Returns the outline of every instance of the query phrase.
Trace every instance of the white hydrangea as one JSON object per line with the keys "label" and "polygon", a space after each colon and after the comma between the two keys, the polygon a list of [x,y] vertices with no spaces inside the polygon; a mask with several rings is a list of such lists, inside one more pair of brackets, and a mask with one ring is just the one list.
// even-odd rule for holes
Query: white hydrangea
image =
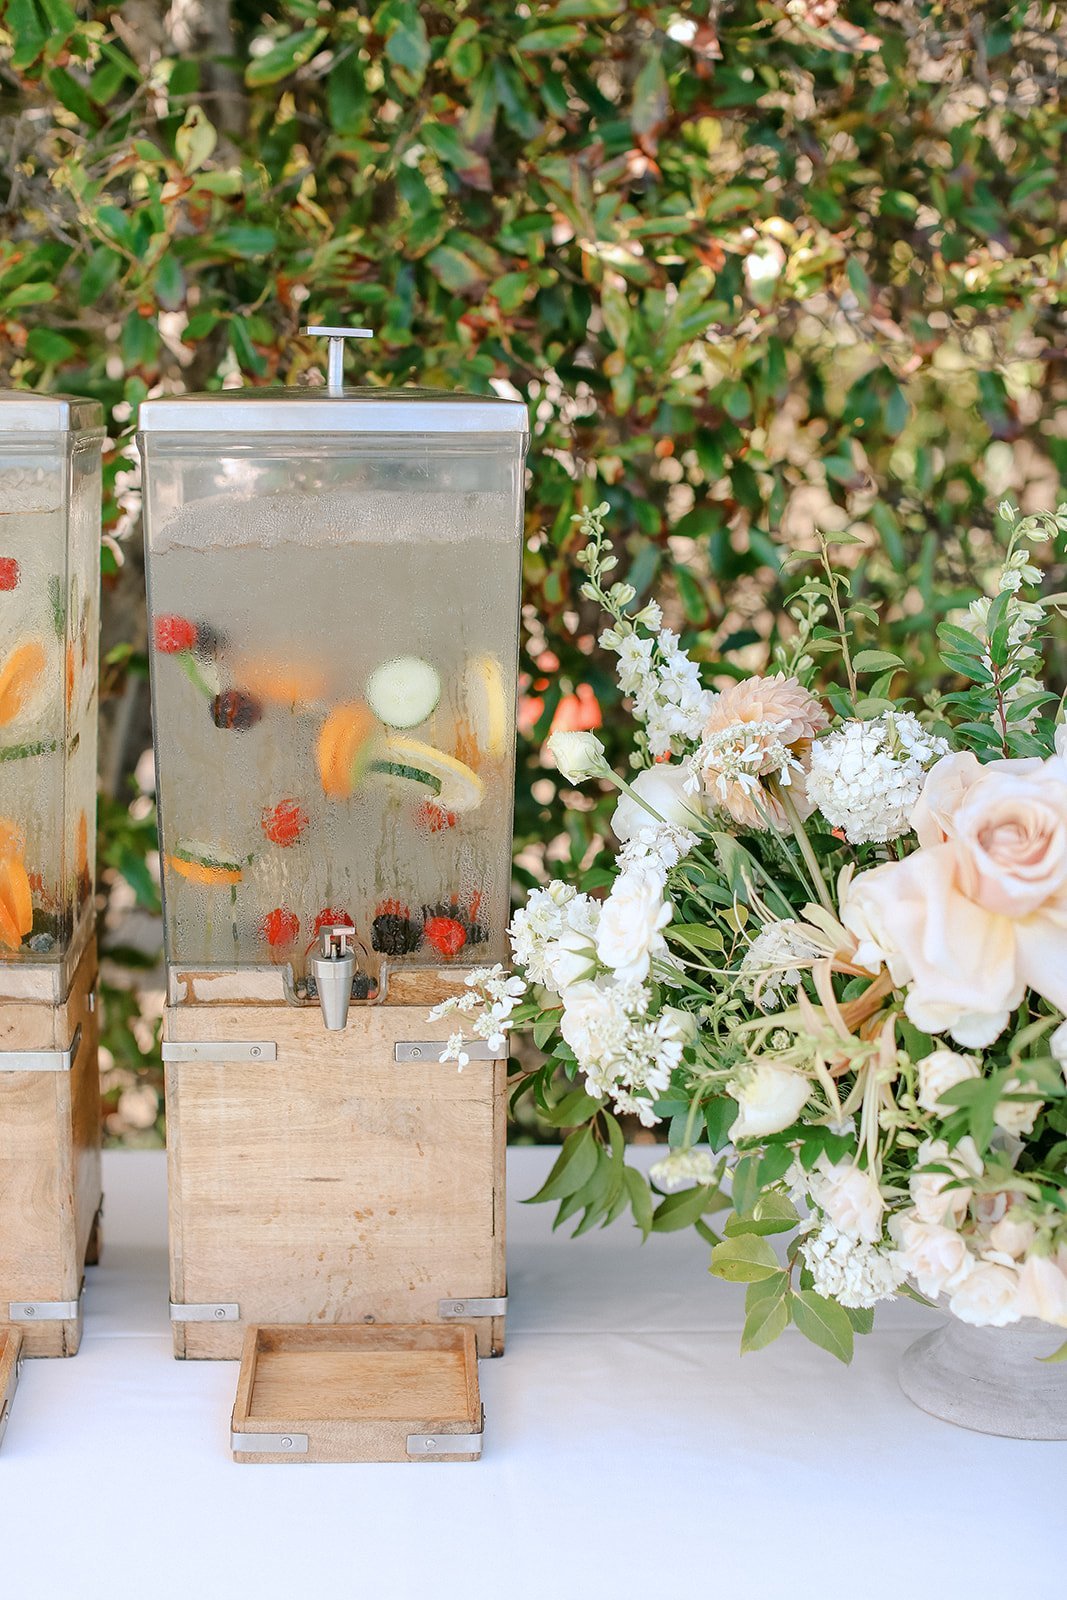
{"label": "white hydrangea", "polygon": [[946,741],[927,732],[912,712],[886,712],[869,721],[849,721],[812,745],[807,786],[808,796],[832,827],[842,829],[849,843],[885,842],[909,831],[911,813],[922,789],[928,768],[950,749]]}
{"label": "white hydrangea", "polygon": [[666,1092],[691,1032],[690,1019],[669,1007],[655,1017],[649,1015],[650,990],[644,984],[600,979],[570,986],[563,994],[564,1008],[559,1031],[574,1053],[590,1094],[609,1097],[616,1112],[635,1115],[648,1128],[658,1122],[653,1103]]}
{"label": "white hydrangea", "polygon": [[499,963],[491,967],[475,969],[465,979],[466,991],[463,995],[449,997],[433,1008],[429,1014],[430,1020],[439,1020],[447,1015],[458,1014],[470,1021],[470,1036],[466,1035],[462,1028],[452,1033],[439,1057],[440,1062],[455,1061],[461,1070],[469,1063],[468,1038],[485,1040],[491,1049],[503,1052],[506,1046],[511,1014],[528,989],[522,977],[510,974]]}
{"label": "white hydrangea", "polygon": [[565,882],[555,880],[545,888],[530,891],[525,906],[514,913],[509,929],[509,934],[515,961],[522,968],[529,983],[555,990],[547,954],[549,950],[566,932],[573,932],[594,940],[599,926],[600,904]]}
{"label": "white hydrangea", "polygon": [[812,1275],[814,1290],[825,1298],[834,1300],[846,1308],[867,1308],[884,1299],[892,1299],[905,1278],[905,1271],[896,1252],[881,1245],[866,1243],[841,1231],[829,1220],[813,1221],[800,1246],[800,1254]]}
{"label": "white hydrangea", "polygon": [[681,647],[677,633],[661,628],[656,638],[610,628],[601,635],[600,644],[618,654],[617,678],[624,694],[632,697],[634,718],[644,724],[651,753],[658,757],[671,753],[679,742],[699,742],[715,695],[701,686],[698,667]]}
{"label": "white hydrangea", "polygon": [[663,1192],[674,1192],[689,1184],[705,1186],[715,1183],[718,1175],[716,1165],[711,1151],[706,1145],[673,1150],[651,1167],[649,1175]]}
{"label": "white hydrangea", "polygon": [[740,971],[748,996],[768,1012],[781,1005],[784,991],[795,991],[802,982],[802,969],[822,953],[819,946],[795,919],[785,919],[766,923],[752,940],[742,959]]}

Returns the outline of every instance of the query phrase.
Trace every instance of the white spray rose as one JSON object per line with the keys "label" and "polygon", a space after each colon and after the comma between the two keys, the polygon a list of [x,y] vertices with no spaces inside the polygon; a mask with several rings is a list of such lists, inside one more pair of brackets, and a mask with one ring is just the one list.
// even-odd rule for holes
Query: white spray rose
{"label": "white spray rose", "polygon": [[590,1055],[590,1030],[598,1024],[613,1017],[615,1007],[607,987],[598,982],[582,982],[570,986],[563,993],[564,1006],[560,1026],[561,1035],[579,1060]]}
{"label": "white spray rose", "polygon": [[894,1217],[891,1229],[897,1242],[902,1263],[921,1293],[933,1300],[943,1293],[951,1293],[961,1285],[975,1264],[963,1238],[952,1229],[936,1223],[925,1222],[912,1215]]}
{"label": "white spray rose", "polygon": [[840,1232],[873,1245],[881,1239],[884,1204],[879,1188],[872,1175],[846,1159],[832,1164],[824,1153],[819,1159],[809,1178],[809,1190],[812,1200],[830,1219]]}
{"label": "white spray rose", "polygon": [[614,812],[611,825],[616,837],[625,845],[659,820],[673,827],[691,831],[700,826],[702,821],[699,798],[685,794],[684,786],[689,776],[687,768],[679,764],[660,764],[643,770],[634,777],[630,786],[645,804],[622,792]]}
{"label": "white spray rose", "polygon": [[633,869],[619,875],[602,907],[596,942],[597,953],[604,965],[612,969],[621,981],[642,981],[648,976],[652,957],[665,951],[666,944],[661,931],[671,920],[672,907],[663,901],[663,878],[655,872]]}
{"label": "white spray rose", "polygon": [[542,959],[544,967],[551,986],[561,993],[570,986],[592,977],[596,967],[596,950],[593,941],[588,935],[568,929],[557,939],[550,942],[545,946]]}
{"label": "white spray rose", "polygon": [[811,1086],[808,1079],[800,1074],[762,1060],[745,1073],[736,1085],[729,1086],[729,1093],[738,1101],[739,1112],[730,1130],[730,1138],[735,1141],[742,1138],[763,1137],[783,1130],[793,1123],[808,1100]]}
{"label": "white spray rose", "polygon": [[1023,1264],[1019,1274],[1019,1308],[1021,1316],[1038,1318],[1061,1327],[1067,1326],[1067,1275],[1053,1258],[1034,1255]]}
{"label": "white spray rose", "polygon": [[[998,1127],[1015,1138],[1025,1138],[1032,1133],[1038,1114],[1042,1108],[1042,1103],[1039,1099],[1027,1100],[1001,1099],[994,1108],[994,1119]],[[1035,1087],[1032,1081],[1026,1083],[1012,1076],[1005,1086],[1007,1094],[1031,1092]]]}
{"label": "white spray rose", "polygon": [[946,1049],[939,1049],[917,1061],[918,1084],[917,1101],[921,1109],[947,1117],[954,1108],[940,1105],[941,1096],[949,1089],[959,1083],[979,1076],[980,1071],[977,1059]]}
{"label": "white spray rose", "polygon": [[1066,1080],[1067,1078],[1067,1020],[1055,1029],[1049,1040],[1050,1052],[1063,1071]]}
{"label": "white spray rose", "polygon": [[1024,1256],[1033,1242],[1036,1231],[1034,1224],[1026,1219],[1014,1220],[1007,1216],[1000,1218],[990,1229],[988,1236],[990,1244],[994,1250],[1018,1260]]}
{"label": "white spray rose", "polygon": [[952,1294],[949,1303],[950,1312],[960,1320],[974,1326],[1005,1326],[1020,1319],[1019,1274],[1010,1267],[986,1262],[977,1262]]}
{"label": "white spray rose", "polygon": [[592,733],[558,731],[548,739],[547,747],[561,775],[568,781],[576,784],[605,771],[604,746]]}
{"label": "white spray rose", "polygon": [[915,1212],[919,1219],[926,1223],[957,1225],[965,1216],[974,1190],[963,1180],[981,1175],[982,1164],[973,1140],[968,1135],[950,1152],[945,1140],[925,1140],[916,1153],[916,1165],[922,1166],[935,1164],[947,1168],[947,1172],[914,1172],[909,1180],[909,1189]]}

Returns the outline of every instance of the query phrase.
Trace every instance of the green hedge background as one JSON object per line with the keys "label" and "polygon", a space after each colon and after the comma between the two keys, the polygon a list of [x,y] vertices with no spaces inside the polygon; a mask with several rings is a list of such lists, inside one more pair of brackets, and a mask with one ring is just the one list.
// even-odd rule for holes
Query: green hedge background
{"label": "green hedge background", "polygon": [[1009,492],[1027,509],[1056,505],[1067,470],[1064,147],[1067,32],[1062,4],[838,4],[833,0],[629,6],[614,0],[247,4],[220,0],[73,6],[66,0],[6,0],[0,7],[0,375],[6,384],[91,393],[108,409],[100,884],[104,936],[107,1133],[112,1140],[159,1142],[162,1092],[152,1053],[161,1000],[137,473],[130,435],[146,394],[235,384],[317,381],[322,353],[297,330],[307,318],[370,324],[377,336],[350,358],[353,381],[518,391],[534,417],[527,523],[523,728],[517,807],[517,882],[533,881],[548,859],[595,865],[609,801],[560,795],[536,755],[553,720],[610,722],[617,696],[571,561],[576,507],[607,499],[623,572],[641,593],[656,591],[699,655],[735,677],[763,665],[790,582],[781,559],[820,529],[852,531],[856,589],[879,608],[881,642],[905,657],[919,692],[934,689],[933,629],[941,611],[970,599],[996,559],[995,501]]}

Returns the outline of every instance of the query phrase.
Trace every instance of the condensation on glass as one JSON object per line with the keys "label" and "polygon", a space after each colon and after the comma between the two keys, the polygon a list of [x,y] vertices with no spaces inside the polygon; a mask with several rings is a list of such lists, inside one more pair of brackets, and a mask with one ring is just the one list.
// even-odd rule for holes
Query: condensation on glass
{"label": "condensation on glass", "polygon": [[149,401],[141,409],[150,638],[166,945],[173,1000],[196,998],[195,985],[173,984],[174,972],[273,971],[290,999],[300,999],[322,928],[349,925],[370,999],[385,997],[388,970],[411,965],[471,965],[505,959],[511,853],[516,684],[526,413],[517,401],[414,390],[241,390]]}
{"label": "condensation on glass", "polygon": [[62,1000],[93,922],[95,834],[102,414],[99,404],[78,398],[12,392],[0,393],[0,997]]}

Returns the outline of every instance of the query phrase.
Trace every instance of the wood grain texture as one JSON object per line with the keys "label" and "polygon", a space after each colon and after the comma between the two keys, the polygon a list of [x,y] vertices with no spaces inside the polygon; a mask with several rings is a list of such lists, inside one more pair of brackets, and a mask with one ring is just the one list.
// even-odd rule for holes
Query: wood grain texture
{"label": "wood grain texture", "polygon": [[18,1362],[22,1339],[21,1333],[17,1328],[10,1327],[0,1327],[0,1445],[2,1445],[2,1436],[6,1426],[5,1417],[9,1414],[18,1380]]}
{"label": "wood grain texture", "polygon": [[[426,1458],[408,1456],[407,1439],[410,1434],[473,1434],[481,1430],[475,1335],[468,1327],[439,1325],[434,1327],[266,1327],[248,1329],[232,1420],[235,1433],[307,1434],[307,1454],[273,1453],[263,1457],[235,1451],[236,1461],[402,1461]],[[442,1448],[431,1459],[456,1460],[470,1459]]]}
{"label": "wood grain texture", "polygon": [[[98,1021],[88,1002],[98,975],[95,943],[90,943],[80,960],[67,1001],[60,1007],[13,1002],[0,1005],[0,1048],[7,1050],[51,1050],[68,1048],[79,1024],[82,1028],[79,1046],[70,1071],[0,1073],[0,1326],[9,1325],[9,1302],[24,1300],[52,1302],[78,1300],[90,1237],[101,1202],[100,1149],[100,1097],[97,1053]],[[74,1354],[80,1340],[80,1319],[21,1324],[24,1356],[53,1356]]]}
{"label": "wood grain texture", "polygon": [[[237,1302],[241,1322],[176,1323],[175,1354],[195,1358],[237,1358],[248,1323],[357,1324],[437,1322],[442,1298],[497,1297],[505,1292],[504,1236],[505,1062],[472,1062],[463,1070],[433,1060],[396,1064],[396,1042],[447,1037],[446,1024],[428,1024],[423,1009],[385,1006],[353,1009],[344,1033],[326,1033],[319,1013],[284,1006],[168,1007],[164,1028],[169,1041],[259,1041],[277,1044],[277,1063],[169,1062],[166,1071],[170,1189],[171,1297],[177,1304]],[[476,1319],[479,1347],[486,1355],[503,1349],[504,1320]]]}

